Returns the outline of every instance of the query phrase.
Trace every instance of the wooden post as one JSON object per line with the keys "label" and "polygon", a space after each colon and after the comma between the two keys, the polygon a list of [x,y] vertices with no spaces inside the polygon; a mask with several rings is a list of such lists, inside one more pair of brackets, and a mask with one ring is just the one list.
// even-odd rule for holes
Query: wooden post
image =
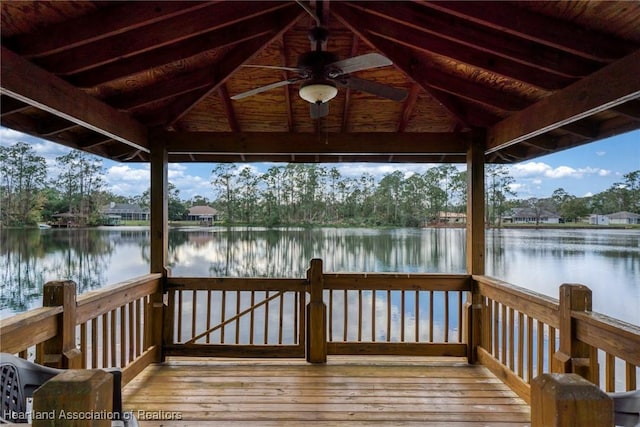
{"label": "wooden post", "polygon": [[[165,145],[157,141],[152,146],[150,159],[151,167],[151,187],[150,194],[151,198],[150,221],[150,273],[163,273],[165,279],[168,275],[167,265],[168,249],[168,152]],[[145,334],[146,340],[145,349],[155,345],[157,349],[156,362],[162,361],[164,357],[163,350],[163,330],[165,310],[164,286],[160,291],[150,296],[150,303],[148,304]]]}
{"label": "wooden post", "polygon": [[[485,270],[485,191],[484,148],[486,144],[486,133],[479,130],[474,130],[473,139],[467,150],[467,210],[466,233],[466,265],[467,273],[471,275],[483,275]],[[468,349],[467,355],[469,363],[475,363],[477,359],[477,348],[481,343],[482,320],[483,316],[482,307],[482,298],[474,284],[471,296],[465,304],[465,311],[466,338]]]}
{"label": "wooden post", "polygon": [[68,370],[58,375],[45,383],[34,392],[33,409],[33,427],[110,427],[113,416],[113,375],[101,370]]}
{"label": "wooden post", "polygon": [[311,363],[326,363],[327,359],[326,315],[326,306],[323,300],[323,290],[324,286],[323,282],[322,259],[312,259],[310,265],[308,272],[308,279],[310,283],[310,301],[307,306],[307,315],[306,354],[307,361]]}
{"label": "wooden post", "polygon": [[542,374],[531,381],[531,427],[580,427],[584,426],[597,427],[610,427],[614,425],[613,400],[598,387],[576,374]]}
{"label": "wooden post", "polygon": [[575,373],[596,384],[599,376],[597,359],[593,359],[594,352],[590,346],[577,340],[575,336],[575,331],[571,315],[571,311],[592,311],[592,292],[588,287],[577,284],[564,284],[560,286],[559,310],[560,324],[559,333],[560,337],[558,350],[554,355],[552,362],[552,371],[558,373]]}
{"label": "wooden post", "polygon": [[43,290],[43,307],[48,307],[63,306],[63,311],[58,318],[58,326],[56,336],[44,342],[40,348],[43,353],[38,357],[38,361],[47,366],[58,368],[82,368],[82,354],[76,346],[76,284],[72,281],[52,281],[45,284]]}

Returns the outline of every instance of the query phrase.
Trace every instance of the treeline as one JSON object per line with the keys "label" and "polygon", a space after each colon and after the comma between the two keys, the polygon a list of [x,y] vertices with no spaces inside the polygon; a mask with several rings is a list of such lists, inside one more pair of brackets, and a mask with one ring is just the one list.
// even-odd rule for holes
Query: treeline
{"label": "treeline", "polygon": [[[211,185],[216,195],[213,201],[199,195],[187,200],[181,199],[179,189],[169,183],[169,220],[174,221],[186,219],[189,207],[206,204],[217,209],[225,223],[272,226],[295,225],[421,226],[438,220],[439,212],[466,212],[466,172],[449,163],[430,168],[424,173],[405,173],[399,170],[388,173],[378,180],[368,172],[356,177],[343,176],[336,167],[313,164],[292,164],[272,166],[264,174],[248,166],[218,163],[211,172]],[[97,225],[103,222],[101,209],[110,202],[138,204],[143,207],[149,207],[149,190],[130,198],[105,191],[105,173],[101,160],[77,151],[55,158],[54,164],[48,165],[43,157],[38,155],[29,144],[19,142],[10,147],[0,147],[0,224],[14,226],[33,225],[41,221],[51,221],[59,213],[72,214],[81,225]],[[505,165],[487,165],[485,174],[487,223],[498,224],[505,213],[515,207],[527,207],[536,212],[550,211],[560,215],[566,221],[575,221],[591,213],[606,214],[619,211],[640,212],[640,170],[625,174],[622,181],[593,196],[580,198],[558,189],[548,198],[518,199],[513,187],[515,181]],[[54,178],[47,181],[47,176],[53,174]]]}

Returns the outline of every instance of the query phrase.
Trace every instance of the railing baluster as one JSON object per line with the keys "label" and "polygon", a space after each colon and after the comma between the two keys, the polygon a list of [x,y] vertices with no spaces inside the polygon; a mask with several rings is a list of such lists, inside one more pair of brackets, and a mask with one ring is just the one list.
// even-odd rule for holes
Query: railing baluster
{"label": "railing baluster", "polygon": [[[235,323],[235,344],[239,344],[240,340],[240,318],[236,317]],[[235,314],[236,316],[240,313],[241,301],[241,294],[240,290],[235,292],[236,298],[236,310]],[[269,322],[265,322],[265,328],[267,327],[268,323]],[[266,343],[266,332],[265,334],[265,345]]]}
{"label": "railing baluster", "polygon": [[[211,329],[212,301],[212,290],[207,290],[207,301],[206,306],[207,304],[206,313],[206,329],[207,331]],[[206,337],[205,341],[208,345],[211,341],[211,334],[207,334]]]}
{"label": "railing baluster", "polygon": [[193,289],[192,294],[192,312],[191,331],[190,338],[191,338],[197,335],[197,291]]}
{"label": "railing baluster", "polygon": [[637,389],[636,366],[628,362],[625,362],[625,386],[627,391],[631,391]]}
{"label": "railing baluster", "polygon": [[523,354],[524,350],[524,316],[522,312],[518,312],[518,319],[517,328],[518,332],[517,355],[517,362],[518,376],[523,378],[524,374],[524,366],[523,368],[524,356]]}
{"label": "railing baluster", "polygon": [[604,353],[606,354],[605,361],[605,390],[608,392],[616,392],[615,379],[615,356],[609,353]]}
{"label": "railing baluster", "polygon": [[414,307],[415,317],[415,342],[419,342],[420,341],[419,334],[419,325],[420,321],[419,316],[419,292],[417,289],[415,292],[415,303]]}
{"label": "railing baluster", "polygon": [[389,342],[391,341],[391,290],[387,290],[387,322],[386,337],[386,341]]}
{"label": "railing baluster", "polygon": [[116,310],[115,309],[110,312],[110,329],[109,333],[110,345],[110,364],[106,367],[113,367],[117,366],[117,360],[116,356],[117,352],[116,344],[117,324]]}
{"label": "railing baluster", "polygon": [[556,328],[549,326],[549,330],[548,361],[548,371],[551,372],[552,370],[551,362],[556,351]]}
{"label": "railing baluster", "polygon": [[135,358],[135,336],[134,305],[133,301],[127,305],[128,310],[129,328],[129,333],[128,331],[129,338],[128,343],[129,341],[128,350],[129,350],[128,355],[128,359],[131,363]]}
{"label": "railing baluster", "polygon": [[371,326],[372,324],[371,331],[371,338],[372,342],[376,342],[376,290],[372,290],[372,297],[371,308],[372,312],[371,317]]}
{"label": "railing baluster", "polygon": [[329,342],[333,342],[333,316],[334,312],[333,307],[333,302],[334,298],[333,293],[333,289],[329,290],[328,299],[328,338]]}
{"label": "railing baluster", "polygon": [[533,378],[533,359],[534,355],[533,350],[533,318],[527,315],[527,382],[530,383]]}
{"label": "railing baluster", "polygon": [[343,310],[344,322],[343,337],[343,341],[347,342],[348,338],[348,291],[344,289],[344,305]]}
{"label": "railing baluster", "polygon": [[[220,323],[224,323],[226,319],[226,291],[222,290],[221,301],[221,316]],[[225,331],[226,327],[222,327],[220,330],[220,342],[222,345],[225,341]]]}
{"label": "railing baluster", "polygon": [[[255,310],[251,310],[250,315],[250,323],[249,338],[249,342],[252,346],[254,342],[254,332],[255,314]],[[250,304],[252,308],[255,304],[255,292],[251,290],[250,297]],[[265,323],[269,320],[265,318]]]}
{"label": "railing baluster", "polygon": [[92,318],[91,321],[91,368],[96,369],[98,366],[98,351],[99,353],[98,344],[98,318]]}
{"label": "railing baluster", "polygon": [[449,342],[449,319],[450,315],[449,310],[450,312],[449,305],[449,293],[448,291],[444,291],[444,343]]}
{"label": "railing baluster", "polygon": [[126,354],[127,347],[126,332],[126,317],[125,306],[121,306],[119,309],[120,329],[120,337],[119,341],[120,345],[120,366],[123,367],[127,365]]}
{"label": "railing baluster", "polygon": [[[264,344],[268,344],[269,323],[269,302],[265,304],[265,312],[264,333]],[[265,297],[267,300],[269,297],[269,291],[267,291]]]}
{"label": "railing baluster", "polygon": [[87,342],[88,338],[87,323],[82,323],[80,326],[80,350],[82,354],[82,362],[81,366],[83,370],[87,368],[87,352],[88,346]]}
{"label": "railing baluster", "polygon": [[510,308],[508,310],[508,359],[509,367],[513,372],[515,361],[515,353],[514,355],[515,347],[514,342],[515,332],[514,327],[515,329],[515,316],[514,309]]}
{"label": "railing baluster", "polygon": [[504,305],[501,305],[501,356],[500,361],[501,359],[502,364],[506,366],[507,362],[507,315],[508,307]]}
{"label": "railing baluster", "polygon": [[102,363],[100,367],[104,368],[109,367],[109,345],[108,334],[109,336],[108,329],[109,329],[108,324],[108,317],[109,313],[105,313],[101,316],[102,318],[102,327],[101,331],[102,335]]}
{"label": "railing baluster", "polygon": [[279,321],[278,340],[278,344],[282,345],[283,341],[283,327],[284,309],[283,304],[284,306],[284,294],[283,292],[280,296],[279,301]]}
{"label": "railing baluster", "polygon": [[434,340],[434,292],[432,291],[428,291],[429,299],[429,342],[433,342]]}
{"label": "railing baluster", "polygon": [[357,341],[360,342],[362,341],[362,324],[363,312],[362,295],[362,291],[360,288],[358,291],[358,326],[357,337]]}
{"label": "railing baluster", "polygon": [[142,324],[143,313],[142,312],[142,299],[138,299],[136,302],[136,358],[142,354],[143,343]]}
{"label": "railing baluster", "polygon": [[181,343],[182,341],[183,343],[182,336],[182,318],[183,312],[182,314],[183,300],[183,293],[181,290],[177,290],[176,292],[178,296],[177,313],[177,342]]}
{"label": "railing baluster", "polygon": [[493,334],[494,338],[493,355],[498,360],[500,356],[499,347],[500,342],[499,327],[500,305],[498,301],[494,301],[493,318],[493,328],[494,332]]}
{"label": "railing baluster", "polygon": [[457,327],[458,333],[458,343],[462,343],[463,341],[462,337],[463,313],[463,306],[464,308],[463,299],[463,293],[462,291],[458,291],[458,303],[457,307],[458,311]]}
{"label": "railing baluster", "polygon": [[405,292],[403,289],[401,292],[401,300],[400,317],[401,325],[400,342],[405,342]]}

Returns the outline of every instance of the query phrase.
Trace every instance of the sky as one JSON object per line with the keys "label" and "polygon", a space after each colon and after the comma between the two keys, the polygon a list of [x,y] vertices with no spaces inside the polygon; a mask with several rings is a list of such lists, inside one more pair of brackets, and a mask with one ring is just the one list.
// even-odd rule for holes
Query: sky
{"label": "sky", "polygon": [[[571,195],[582,197],[601,192],[624,180],[623,175],[640,169],[640,130],[639,130],[508,166],[509,172],[515,181],[512,187],[518,199],[527,199],[532,197],[543,198],[551,196],[554,190],[562,188]],[[180,199],[187,200],[198,195],[215,200],[216,192],[211,183],[211,172],[216,164],[202,163],[171,163],[169,167],[169,181],[179,189]],[[103,158],[107,190],[116,194],[129,197],[142,194],[149,186],[149,164],[118,163]],[[20,141],[30,143],[34,150],[47,161],[50,177],[56,176],[55,157],[68,153],[69,148],[8,129],[0,126],[0,146],[10,146]],[[399,169],[407,176],[413,173],[422,173],[436,164],[391,164],[357,163],[346,164],[324,165],[328,167],[335,166],[344,177],[358,177],[367,172],[379,179],[387,174]],[[260,174],[274,164],[260,163],[247,164]],[[238,168],[245,166],[238,163]]]}

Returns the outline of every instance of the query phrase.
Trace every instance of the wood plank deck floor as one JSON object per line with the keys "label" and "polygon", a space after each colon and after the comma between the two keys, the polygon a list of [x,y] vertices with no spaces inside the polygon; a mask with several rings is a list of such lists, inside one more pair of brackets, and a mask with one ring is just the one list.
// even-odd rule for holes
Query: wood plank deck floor
{"label": "wood plank deck floor", "polygon": [[242,359],[173,360],[149,367],[125,387],[123,396],[125,409],[134,411],[143,427],[191,427],[229,425],[256,426],[309,426],[332,425],[367,426],[371,425],[472,426],[528,426],[530,422],[530,407],[484,367],[467,365],[459,359],[387,358],[353,356],[349,357],[330,357],[326,365],[307,364],[304,360]]}

